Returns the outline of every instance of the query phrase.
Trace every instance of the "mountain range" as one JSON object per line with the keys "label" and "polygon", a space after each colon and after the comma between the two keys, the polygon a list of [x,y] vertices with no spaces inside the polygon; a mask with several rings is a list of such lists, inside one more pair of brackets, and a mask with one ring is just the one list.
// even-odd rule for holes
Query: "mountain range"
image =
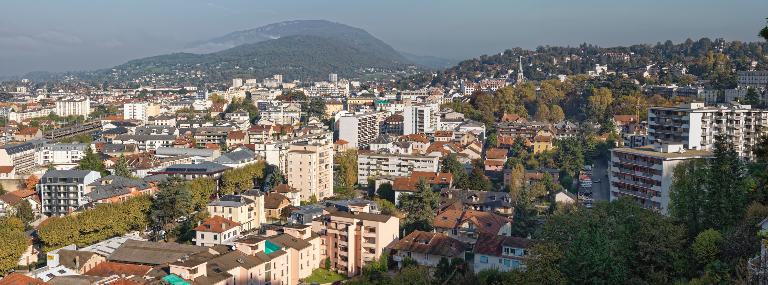
{"label": "mountain range", "polygon": [[[128,83],[145,80],[140,84],[189,84],[198,85],[203,83],[224,82],[234,77],[261,78],[282,73],[287,81],[296,79],[305,81],[326,79],[329,73],[336,73],[343,77],[355,78],[368,74],[396,74],[416,70],[444,68],[453,63],[448,60],[399,52],[384,42],[362,29],[323,20],[297,20],[272,24],[253,29],[235,32],[208,40],[188,44],[182,52],[155,56],[132,60],[112,68],[93,71],[72,73],[85,80],[96,82]],[[30,75],[40,75],[52,79],[48,73],[31,73]]]}

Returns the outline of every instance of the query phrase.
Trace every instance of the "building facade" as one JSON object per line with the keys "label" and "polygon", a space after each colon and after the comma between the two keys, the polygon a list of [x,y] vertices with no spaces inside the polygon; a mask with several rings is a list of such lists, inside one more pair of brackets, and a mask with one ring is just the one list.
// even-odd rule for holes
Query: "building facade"
{"label": "building facade", "polygon": [[87,186],[101,177],[101,174],[95,171],[77,170],[48,170],[41,178],[37,187],[42,203],[42,213],[48,216],[56,216],[65,215],[86,204],[89,200],[86,196]]}
{"label": "building facade", "polygon": [[300,191],[300,199],[303,201],[308,200],[313,196],[320,200],[333,196],[333,146],[329,143],[318,144],[294,144],[290,146],[287,155],[285,171],[288,185]]}

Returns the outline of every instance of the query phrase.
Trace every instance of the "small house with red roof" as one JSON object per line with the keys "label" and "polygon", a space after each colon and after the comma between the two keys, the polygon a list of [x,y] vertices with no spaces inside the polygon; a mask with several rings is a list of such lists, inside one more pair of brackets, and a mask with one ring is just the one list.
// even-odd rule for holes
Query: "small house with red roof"
{"label": "small house with red roof", "polygon": [[194,229],[196,233],[194,241],[197,246],[212,246],[221,244],[226,245],[231,245],[239,236],[241,231],[240,227],[240,223],[225,218],[220,216],[214,216],[206,219]]}

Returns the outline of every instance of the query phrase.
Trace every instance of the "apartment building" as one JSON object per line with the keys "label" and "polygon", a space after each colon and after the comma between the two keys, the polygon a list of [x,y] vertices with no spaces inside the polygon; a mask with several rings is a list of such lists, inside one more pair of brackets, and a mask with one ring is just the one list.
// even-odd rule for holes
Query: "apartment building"
{"label": "apartment building", "polygon": [[348,141],[351,148],[367,148],[371,142],[378,137],[380,130],[380,126],[384,113],[377,113],[349,114],[341,117],[337,120],[338,122],[339,138]]}
{"label": "apartment building", "polygon": [[739,156],[749,159],[754,157],[752,149],[758,142],[760,137],[766,133],[768,125],[768,110],[752,109],[750,105],[724,104],[716,106],[707,106],[703,103],[689,103],[673,107],[653,107],[648,109],[648,139],[650,143],[681,143],[685,149],[702,150],[713,150],[716,136],[724,135],[734,147]]}
{"label": "apartment building", "polygon": [[204,147],[208,144],[225,145],[228,133],[233,129],[230,127],[201,127],[196,129],[194,136],[195,142],[196,140],[197,147]]}
{"label": "apartment building", "polygon": [[36,186],[42,202],[42,211],[44,215],[51,216],[66,215],[89,202],[86,196],[87,186],[101,177],[100,173],[95,171],[79,170],[49,170],[42,176],[38,185]]}
{"label": "apartment building", "polygon": [[[150,116],[158,115],[156,114],[150,115],[150,107],[148,103],[128,103],[123,105],[123,119],[128,120],[139,120],[143,122],[147,122]],[[159,114],[159,108],[158,111]]]}
{"label": "apartment building", "polygon": [[239,250],[235,250],[219,255],[215,255],[208,252],[203,252],[183,257],[176,261],[169,264],[169,275],[162,279],[168,283],[173,284],[192,284],[183,280],[189,280],[197,284],[224,285],[238,284],[261,285],[293,285],[298,284],[297,280],[293,281],[289,279],[290,266],[288,253],[282,250],[272,251],[265,250],[252,254],[247,254]]}
{"label": "apartment building", "polygon": [[410,105],[406,104],[403,114],[403,134],[406,135],[420,133],[431,133],[438,129],[440,122],[440,107],[436,104],[428,104]]}
{"label": "apartment building", "polygon": [[243,232],[260,228],[261,224],[266,222],[264,206],[264,195],[251,196],[237,195],[225,195],[207,204],[207,210],[211,216],[220,216],[233,221],[239,223]]}
{"label": "apartment building", "polygon": [[308,200],[313,196],[320,200],[333,196],[333,145],[327,142],[323,144],[294,144],[290,145],[286,158],[286,165],[285,172],[288,185],[300,191],[300,199],[303,201]]}
{"label": "apartment building", "polygon": [[166,148],[171,147],[177,136],[173,135],[117,135],[112,141],[113,144],[134,144],[138,146],[139,150],[144,151],[154,151],[160,148]]}
{"label": "apartment building", "polygon": [[76,143],[58,143],[56,144],[44,144],[40,150],[36,153],[37,159],[37,164],[43,166],[51,165],[60,169],[70,169],[77,165],[80,160],[84,157],[86,149],[88,148],[88,144]]}
{"label": "apartment building", "polygon": [[387,245],[398,239],[399,225],[399,218],[392,216],[362,212],[354,213],[338,211],[321,217],[313,222],[312,227],[313,232],[319,233],[321,237],[321,247],[320,252],[321,260],[330,259],[332,269],[351,277],[360,274],[363,266],[379,258]]}
{"label": "apartment building", "polygon": [[397,176],[406,177],[411,176],[412,172],[417,171],[434,173],[438,171],[439,165],[439,157],[433,156],[410,155],[400,154],[374,153],[360,153],[358,156],[358,183],[362,185],[368,185],[368,178],[379,176]]}
{"label": "apartment building", "polygon": [[751,88],[760,89],[768,87],[768,71],[763,70],[761,71],[740,71],[737,73],[738,79],[738,86],[742,88]]}
{"label": "apartment building", "polygon": [[58,115],[63,117],[72,115],[77,116],[82,116],[87,118],[91,111],[90,106],[90,101],[88,97],[79,97],[81,98],[70,97],[55,101],[55,113]]}
{"label": "apartment building", "polygon": [[0,146],[0,166],[3,166],[13,168],[13,175],[22,175],[31,173],[36,166],[36,152],[42,147],[45,142],[44,140],[36,140],[18,144]]}
{"label": "apartment building", "polygon": [[658,144],[639,148],[617,148],[611,150],[611,156],[609,176],[610,188],[610,199],[614,200],[626,196],[630,197],[646,208],[659,211],[664,214],[668,213],[670,198],[670,189],[673,182],[673,171],[675,166],[686,161],[711,157],[712,152],[701,150],[687,150],[680,144],[668,144],[662,145]]}

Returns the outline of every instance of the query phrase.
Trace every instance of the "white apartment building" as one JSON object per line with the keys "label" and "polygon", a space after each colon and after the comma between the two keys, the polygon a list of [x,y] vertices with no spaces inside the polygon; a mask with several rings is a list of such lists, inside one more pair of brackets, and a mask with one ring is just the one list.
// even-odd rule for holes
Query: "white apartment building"
{"label": "white apartment building", "polygon": [[329,142],[322,144],[296,144],[290,145],[287,155],[285,172],[288,185],[300,191],[300,200],[303,201],[309,200],[313,196],[320,200],[333,196],[333,145]]}
{"label": "white apartment building", "polygon": [[87,97],[83,97],[77,98],[71,97],[69,98],[65,98],[61,100],[57,100],[55,104],[56,105],[55,112],[58,115],[63,117],[73,115],[78,116],[82,116],[87,118],[91,111],[90,108],[90,99]]}
{"label": "white apartment building", "polygon": [[436,104],[427,104],[411,105],[405,104],[403,115],[404,116],[403,127],[404,135],[419,133],[432,133],[440,126],[440,107]]}
{"label": "white apartment building", "polygon": [[147,122],[149,115],[149,107],[147,103],[130,103],[124,104],[123,115],[124,120],[140,120],[143,122]]}
{"label": "white apartment building", "polygon": [[44,142],[43,140],[36,140],[18,144],[0,146],[0,166],[11,167],[13,170],[11,175],[5,174],[9,176],[14,176],[32,173],[37,165],[36,162],[36,154],[42,146]]}
{"label": "white apartment building", "polygon": [[610,199],[614,200],[624,196],[631,197],[645,208],[657,210],[664,214],[668,214],[670,198],[670,190],[673,180],[673,170],[676,165],[689,160],[711,157],[712,153],[704,150],[685,150],[681,144],[667,144],[663,145],[656,145],[639,148],[620,148],[612,149],[609,173],[610,193]]}
{"label": "white apartment building", "polygon": [[357,148],[367,148],[371,142],[377,138],[380,132],[380,125],[384,117],[384,113],[377,112],[375,113],[349,114],[341,117],[337,120],[338,122],[339,138],[348,141],[350,147]]}
{"label": "white apartment building", "polygon": [[405,177],[410,176],[413,171],[437,172],[439,165],[439,157],[430,156],[410,155],[398,154],[374,153],[364,154],[362,153],[358,155],[358,183],[362,185],[368,185],[368,177],[385,176],[401,176]]}
{"label": "white apartment building", "polygon": [[663,142],[668,143],[681,143],[685,149],[702,150],[713,150],[716,135],[725,135],[730,141],[739,155],[749,159],[753,157],[752,147],[756,145],[760,136],[766,134],[768,123],[768,110],[753,109],[748,105],[733,104],[713,106],[706,106],[702,103],[680,104],[676,107],[651,107],[648,112],[648,139],[649,143]]}
{"label": "white apartment building", "polygon": [[21,122],[30,119],[38,118],[47,116],[52,113],[55,113],[56,109],[54,108],[37,108],[35,109],[30,109],[21,111],[11,110],[8,114],[8,120],[11,121]]}
{"label": "white apartment building", "polygon": [[740,71],[737,73],[738,79],[738,86],[742,88],[753,87],[751,88],[760,89],[768,87],[768,71],[763,70],[761,71]]}
{"label": "white apartment building", "polygon": [[37,164],[43,166],[51,165],[59,169],[73,169],[85,155],[84,153],[88,146],[87,144],[79,143],[58,143],[56,144],[44,144],[40,150],[36,152]]}

